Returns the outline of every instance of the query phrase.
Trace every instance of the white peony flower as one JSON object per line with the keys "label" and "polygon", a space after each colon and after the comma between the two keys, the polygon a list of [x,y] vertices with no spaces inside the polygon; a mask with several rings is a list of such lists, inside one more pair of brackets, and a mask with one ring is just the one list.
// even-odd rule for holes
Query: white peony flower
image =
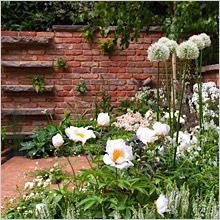
{"label": "white peony flower", "polygon": [[57,148],[63,145],[64,141],[61,135],[59,133],[57,134],[56,135],[52,137],[52,142],[55,148]]}
{"label": "white peony flower", "polygon": [[196,44],[199,50],[203,50],[205,47],[205,43],[203,39],[200,35],[194,35],[190,37],[189,40]]}
{"label": "white peony flower", "polygon": [[181,59],[197,59],[199,56],[199,50],[196,44],[191,41],[185,41],[178,45],[177,50],[176,48],[177,57],[179,57]]}
{"label": "white peony flower", "polygon": [[99,113],[98,117],[97,118],[97,122],[98,126],[109,126],[110,122],[110,118],[108,114],[109,113]]}
{"label": "white peony flower", "polygon": [[160,195],[158,199],[156,201],[157,212],[162,216],[164,216],[163,213],[170,211],[168,208],[168,200],[164,195]]}
{"label": "white peony flower", "polygon": [[148,59],[151,61],[164,61],[169,59],[170,53],[169,49],[165,44],[156,42],[157,43],[153,43],[148,49]]}
{"label": "white peony flower", "polygon": [[209,47],[211,45],[211,41],[210,36],[206,35],[208,34],[203,33],[199,35],[203,40],[205,45],[205,47]]}
{"label": "white peony flower", "polygon": [[71,126],[67,128],[66,127],[65,132],[69,139],[75,142],[81,141],[83,145],[84,145],[87,140],[91,138],[96,138],[96,137],[93,131],[92,130],[88,130],[88,128],[79,127],[79,128],[77,127]]}
{"label": "white peony flower", "polygon": [[116,168],[123,169],[133,165],[134,164],[130,161],[134,159],[133,156],[132,149],[131,147],[126,145],[124,141],[125,140],[119,139],[116,140],[109,140],[107,141],[106,150],[107,154],[104,155],[103,160],[105,164],[116,167]]}
{"label": "white peony flower", "polygon": [[145,144],[151,144],[155,142],[157,139],[158,141],[158,138],[155,131],[148,128],[139,127],[139,128],[136,133],[137,136],[139,140],[140,140]]}
{"label": "white peony flower", "polygon": [[163,124],[160,122],[156,122],[153,126],[153,128],[155,132],[158,136],[164,136],[168,135],[168,134],[170,130],[170,129],[169,125],[165,124]]}

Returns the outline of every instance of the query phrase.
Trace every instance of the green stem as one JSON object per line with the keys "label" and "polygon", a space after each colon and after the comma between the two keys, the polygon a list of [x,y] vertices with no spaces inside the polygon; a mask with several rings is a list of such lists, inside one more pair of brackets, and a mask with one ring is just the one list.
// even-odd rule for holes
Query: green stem
{"label": "green stem", "polygon": [[[173,93],[172,97],[173,97],[172,101],[172,105],[173,119],[172,123],[173,133],[171,133],[171,137],[173,138],[174,129],[174,125],[176,121],[175,112],[176,111],[175,104],[176,92],[174,82],[174,76],[173,72],[174,70],[172,67],[171,82],[172,95]],[[175,67],[176,69],[176,64]],[[177,80],[176,78],[175,80]]]}
{"label": "green stem", "polygon": [[201,128],[201,133],[203,133],[203,125],[204,121],[203,114],[203,110],[202,95],[202,51],[201,49],[200,55],[200,59],[199,74],[199,109],[201,120],[201,125],[200,130]]}
{"label": "green stem", "polygon": [[176,155],[178,143],[179,134],[180,126],[180,119],[182,111],[183,101],[183,99],[185,91],[185,81],[187,69],[187,64],[188,64],[186,60],[183,71],[183,73],[182,91],[181,95],[180,104],[178,117],[177,126],[176,142],[176,145],[174,149],[174,152],[173,165],[175,169],[176,163]]}
{"label": "green stem", "polygon": [[167,64],[165,60],[165,67],[166,77],[167,91],[168,108],[169,114],[169,124],[171,128],[171,137],[173,133],[173,128],[172,124],[173,125],[171,117],[171,104],[170,93],[169,84],[168,79],[169,81],[168,77]]}
{"label": "green stem", "polygon": [[71,163],[69,159],[69,156],[66,157],[66,158],[71,168],[74,178],[77,189],[79,190],[79,189],[76,178],[76,174]]}
{"label": "green stem", "polygon": [[157,121],[159,121],[159,62],[158,60],[157,67],[158,70],[157,75]]}

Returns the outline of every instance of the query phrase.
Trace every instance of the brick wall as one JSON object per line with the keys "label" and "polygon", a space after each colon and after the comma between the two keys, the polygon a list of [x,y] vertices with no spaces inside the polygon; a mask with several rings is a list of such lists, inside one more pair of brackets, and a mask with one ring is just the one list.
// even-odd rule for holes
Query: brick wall
{"label": "brick wall", "polygon": [[[56,123],[63,119],[65,109],[72,111],[74,116],[81,115],[86,112],[88,116],[93,115],[94,102],[100,100],[102,89],[106,89],[110,93],[113,106],[118,106],[121,100],[133,97],[138,88],[133,79],[143,81],[150,76],[152,76],[152,83],[155,83],[157,68],[156,63],[151,63],[147,58],[147,50],[149,46],[163,36],[162,32],[158,30],[153,30],[147,35],[142,33],[137,43],[131,43],[128,49],[122,51],[117,49],[111,57],[101,54],[99,47],[100,43],[108,39],[102,39],[98,33],[95,40],[92,44],[88,44],[84,39],[81,32],[77,28],[72,27],[66,29],[56,28],[54,32],[22,32],[2,31],[2,76],[1,80],[2,88],[2,125],[9,125],[16,124],[17,128],[24,133],[30,133],[36,125],[40,127],[47,124],[47,117],[40,112],[46,108],[53,116]],[[43,93],[37,93],[33,90],[31,80],[29,77],[34,75],[39,76],[43,76],[47,87]],[[55,67],[55,58],[62,58],[67,61],[68,69],[64,70]],[[76,85],[84,80],[88,91],[83,95],[77,95]],[[13,131],[10,125],[7,131]]]}
{"label": "brick wall", "polygon": [[[12,121],[13,113],[16,122],[21,125],[20,128],[23,132],[30,132],[36,126],[41,126],[47,123],[46,116],[41,114],[42,109],[48,109],[57,123],[63,118],[64,109],[72,110],[73,116],[77,114],[80,115],[86,111],[88,115],[93,113],[95,99],[100,100],[102,89],[106,89],[110,93],[113,106],[118,106],[121,100],[132,97],[138,89],[132,78],[142,81],[152,75],[156,74],[156,65],[150,62],[147,58],[147,50],[150,45],[163,35],[161,31],[152,31],[147,35],[143,33],[137,43],[131,43],[128,49],[122,51],[117,49],[111,57],[101,54],[99,47],[99,43],[108,39],[103,39],[97,34],[96,39],[92,44],[88,44],[84,39],[80,31],[70,29],[66,31],[44,32],[14,32],[4,31],[1,33],[2,37],[2,76],[1,80],[2,86],[2,125],[8,125]],[[48,88],[47,92],[37,93],[33,90],[31,81],[28,77],[33,75],[42,76]],[[67,61],[68,69],[64,70],[55,67],[55,58],[62,58]],[[77,95],[76,85],[84,80],[88,91],[83,95]],[[22,85],[28,85],[29,89],[23,89]]]}

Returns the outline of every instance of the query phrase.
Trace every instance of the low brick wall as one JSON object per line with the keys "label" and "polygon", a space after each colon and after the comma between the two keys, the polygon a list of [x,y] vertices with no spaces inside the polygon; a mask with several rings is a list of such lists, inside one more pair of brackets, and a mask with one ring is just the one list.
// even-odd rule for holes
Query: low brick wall
{"label": "low brick wall", "polygon": [[202,72],[203,82],[207,82],[211,81],[215,82],[218,87],[219,87],[219,64],[215,64],[213,65],[209,65],[202,67]]}
{"label": "low brick wall", "polygon": [[[100,101],[102,90],[105,89],[110,93],[113,106],[118,106],[122,99],[133,97],[138,88],[133,79],[137,80],[140,82],[152,75],[156,74],[156,64],[151,63],[147,58],[147,50],[150,45],[163,35],[161,31],[155,30],[150,32],[149,35],[142,33],[138,42],[130,44],[129,48],[123,51],[117,48],[111,57],[102,54],[99,48],[100,42],[107,40],[101,38],[98,33],[95,40],[91,45],[87,43],[78,29],[74,27],[70,27],[64,30],[56,27],[54,32],[22,32],[2,31],[2,76],[1,80],[2,86],[2,125],[9,125],[13,123],[18,123],[21,131],[26,133],[31,132],[34,127],[47,124],[47,120],[46,116],[41,114],[41,110],[46,109],[50,110],[56,123],[63,119],[65,109],[73,111],[73,118],[76,114],[81,115],[85,112],[89,115],[93,114],[94,104],[95,100]],[[30,77],[34,75],[37,76],[43,76],[46,84],[51,89],[47,89],[42,93],[37,93],[29,87],[32,85]],[[55,67],[55,58],[62,58],[67,61],[68,69],[64,70]],[[76,85],[84,81],[88,90],[84,95],[77,95]],[[15,121],[11,123],[13,116]],[[28,88],[24,89],[26,84]]]}

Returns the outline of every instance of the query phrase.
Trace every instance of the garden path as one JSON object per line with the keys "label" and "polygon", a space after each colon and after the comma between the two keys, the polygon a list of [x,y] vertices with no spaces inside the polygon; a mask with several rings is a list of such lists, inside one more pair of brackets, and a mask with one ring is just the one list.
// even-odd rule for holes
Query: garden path
{"label": "garden path", "polygon": [[[6,202],[4,198],[7,198],[7,200],[19,195],[19,194],[16,190],[16,184],[22,192],[23,191],[25,183],[29,181],[32,181],[34,177],[30,176],[30,172],[36,170],[53,168],[51,167],[56,163],[62,166],[62,170],[66,171],[71,173],[71,168],[66,158],[62,157],[63,158],[53,158],[31,159],[19,156],[15,156],[1,165],[1,205],[4,209]],[[76,173],[77,172],[82,169],[89,168],[90,166],[85,156],[76,156],[74,157],[70,157],[70,161]],[[56,183],[53,187],[57,187]]]}

